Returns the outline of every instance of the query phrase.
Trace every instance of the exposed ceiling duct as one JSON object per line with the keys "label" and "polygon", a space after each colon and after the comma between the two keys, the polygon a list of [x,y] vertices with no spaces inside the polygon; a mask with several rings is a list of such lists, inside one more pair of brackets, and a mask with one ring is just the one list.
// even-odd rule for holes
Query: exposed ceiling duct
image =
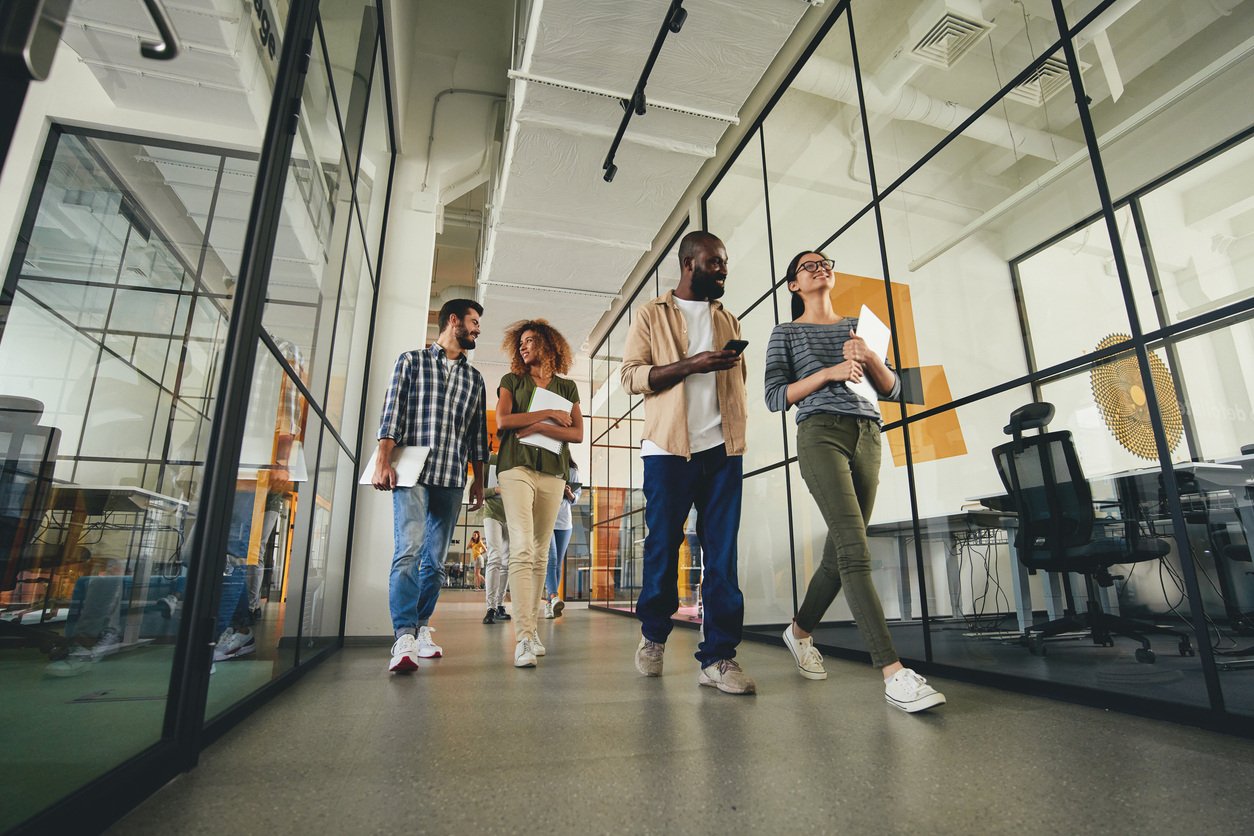
{"label": "exposed ceiling duct", "polygon": [[661,3],[624,3],[617,0],[534,0],[527,25],[525,46],[512,74],[512,100],[500,178],[491,202],[488,235],[479,283],[481,300],[495,318],[550,317],[576,347],[585,341],[706,160],[713,156],[718,142],[809,6],[801,0],[762,0],[751,4],[727,0],[688,0],[683,7],[689,14],[681,32],[667,36],[648,80],[646,114],[633,118],[615,157],[620,170],[613,183],[604,183],[602,165],[623,114],[619,99],[630,99],[667,8]]}

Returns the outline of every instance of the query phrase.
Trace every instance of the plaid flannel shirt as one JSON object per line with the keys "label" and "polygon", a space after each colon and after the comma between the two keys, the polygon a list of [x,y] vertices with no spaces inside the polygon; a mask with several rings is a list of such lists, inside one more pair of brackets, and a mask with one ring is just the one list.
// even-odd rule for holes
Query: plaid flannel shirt
{"label": "plaid flannel shirt", "polygon": [[384,405],[377,439],[390,438],[399,446],[424,446],[432,449],[419,478],[419,484],[442,487],[460,487],[465,486],[468,460],[485,462],[489,455],[486,414],[486,391],[482,376],[462,354],[447,371],[444,366],[445,351],[437,342],[427,348],[403,353],[396,362]]}

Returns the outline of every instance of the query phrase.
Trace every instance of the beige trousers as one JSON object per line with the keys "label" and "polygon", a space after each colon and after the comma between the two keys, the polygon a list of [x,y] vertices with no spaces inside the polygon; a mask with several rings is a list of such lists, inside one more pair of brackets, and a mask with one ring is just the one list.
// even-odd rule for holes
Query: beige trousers
{"label": "beige trousers", "polygon": [[506,515],[510,546],[509,561],[509,582],[516,642],[536,631],[550,541],[562,498],[565,481],[562,477],[546,474],[524,467],[513,467],[497,477]]}

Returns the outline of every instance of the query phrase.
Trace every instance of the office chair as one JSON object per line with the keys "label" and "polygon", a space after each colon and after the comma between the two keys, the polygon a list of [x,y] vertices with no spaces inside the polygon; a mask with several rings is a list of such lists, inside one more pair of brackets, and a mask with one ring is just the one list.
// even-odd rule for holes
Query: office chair
{"label": "office chair", "polygon": [[[1084,476],[1069,431],[1044,432],[1055,411],[1051,403],[1031,403],[1014,410],[1004,431],[1014,439],[992,450],[996,466],[1019,520],[1015,544],[1020,561],[1030,570],[1083,574],[1087,593],[1086,612],[1077,611],[1069,583],[1063,583],[1066,605],[1064,617],[1026,629],[1022,641],[1036,656],[1045,654],[1045,639],[1072,631],[1087,631],[1095,645],[1112,646],[1115,634],[1141,642],[1134,656],[1138,662],[1151,663],[1156,660],[1145,633],[1165,634],[1177,638],[1180,655],[1194,655],[1188,634],[1100,611],[1097,587],[1110,587],[1119,576],[1110,575],[1111,566],[1161,559],[1170,551],[1166,540],[1141,535],[1134,513],[1125,513],[1122,520],[1096,521],[1090,488]],[[1024,437],[1024,430],[1039,429],[1038,435]]]}
{"label": "office chair", "polygon": [[[23,561],[40,527],[51,496],[53,473],[61,430],[39,425],[44,404],[34,399],[9,396],[0,396],[0,486],[0,592],[15,590],[19,585],[42,584],[46,589],[50,581],[46,578],[21,577]],[[22,610],[18,609],[5,618],[0,618],[0,637],[18,640],[19,644],[34,644],[50,654],[64,653],[65,639],[59,633],[36,626],[22,623]]]}

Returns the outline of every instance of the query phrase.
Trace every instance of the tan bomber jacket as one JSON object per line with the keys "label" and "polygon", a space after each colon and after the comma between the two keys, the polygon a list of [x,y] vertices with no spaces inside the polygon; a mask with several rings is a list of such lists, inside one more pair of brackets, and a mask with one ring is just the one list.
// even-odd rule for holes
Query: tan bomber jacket
{"label": "tan bomber jacket", "polygon": [[[684,381],[661,391],[654,391],[649,384],[649,373],[654,366],[665,366],[688,357],[688,337],[685,318],[674,300],[673,290],[664,295],[652,300],[638,309],[628,334],[620,373],[622,386],[630,394],[644,394],[645,418],[644,437],[672,454],[691,458]],[[744,455],[747,418],[746,381],[748,372],[743,358],[737,368],[716,373],[716,391],[722,422],[722,431],[728,455]],[[721,349],[729,339],[740,339],[740,322],[718,302],[714,302],[711,309],[714,350]]]}

